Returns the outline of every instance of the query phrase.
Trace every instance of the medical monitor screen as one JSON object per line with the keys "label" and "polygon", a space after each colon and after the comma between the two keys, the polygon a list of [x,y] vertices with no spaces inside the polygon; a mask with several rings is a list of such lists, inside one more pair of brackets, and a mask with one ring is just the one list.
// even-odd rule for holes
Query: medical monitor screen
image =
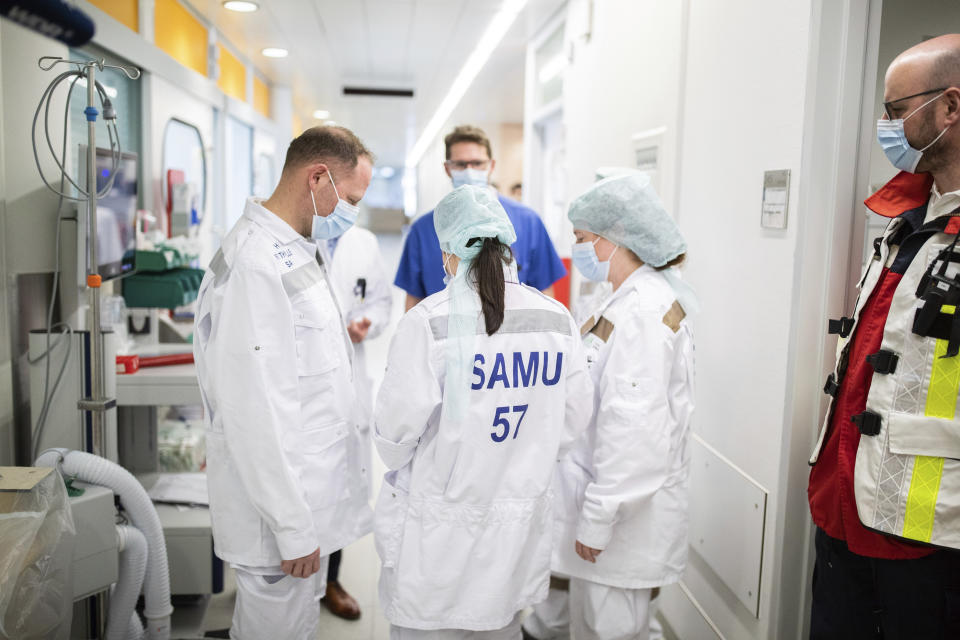
{"label": "medical monitor screen", "polygon": [[[135,219],[137,208],[137,155],[130,153],[122,153],[114,180],[109,191],[97,201],[97,247],[98,271],[103,279],[114,278],[126,274],[134,269],[136,244]],[[96,156],[97,189],[100,193],[110,180],[114,159],[109,150],[98,148]]]}

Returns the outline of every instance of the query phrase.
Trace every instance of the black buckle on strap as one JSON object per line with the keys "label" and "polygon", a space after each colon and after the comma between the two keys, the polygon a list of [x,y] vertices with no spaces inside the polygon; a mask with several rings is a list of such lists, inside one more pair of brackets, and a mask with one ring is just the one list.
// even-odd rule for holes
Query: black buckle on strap
{"label": "black buckle on strap", "polygon": [[876,373],[885,375],[894,373],[896,369],[899,359],[898,355],[891,351],[887,350],[881,350],[876,353],[866,356],[866,362],[871,365]]}
{"label": "black buckle on strap", "polygon": [[856,415],[852,416],[851,421],[856,424],[861,434],[867,436],[875,436],[880,433],[881,423],[881,419],[880,415],[868,410]]}
{"label": "black buckle on strap", "polygon": [[839,387],[836,377],[836,373],[830,373],[826,381],[825,385],[823,389],[824,393],[831,396],[835,398],[837,394]]}
{"label": "black buckle on strap", "polygon": [[839,334],[841,338],[845,338],[849,336],[854,324],[854,318],[842,317],[839,319],[829,319],[828,324],[828,334]]}

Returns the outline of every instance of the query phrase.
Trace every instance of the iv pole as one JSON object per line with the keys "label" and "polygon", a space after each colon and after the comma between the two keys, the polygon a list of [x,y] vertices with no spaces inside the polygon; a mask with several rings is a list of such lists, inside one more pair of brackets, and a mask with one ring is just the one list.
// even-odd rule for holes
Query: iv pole
{"label": "iv pole", "polygon": [[87,122],[87,183],[88,258],[86,283],[89,292],[92,316],[91,337],[92,359],[90,397],[78,401],[78,408],[89,413],[92,425],[91,447],[93,455],[106,456],[105,435],[105,412],[116,406],[116,398],[104,398],[104,374],[103,341],[101,326],[101,277],[97,272],[98,265],[97,248],[97,202],[96,167],[96,121],[100,111],[95,107],[96,91],[96,72],[107,67],[122,70],[132,81],[140,77],[139,69],[106,64],[104,59],[80,62],[67,60],[58,57],[44,56],[38,62],[38,66],[46,72],[59,63],[76,65],[81,68],[86,79],[87,105],[84,111]]}

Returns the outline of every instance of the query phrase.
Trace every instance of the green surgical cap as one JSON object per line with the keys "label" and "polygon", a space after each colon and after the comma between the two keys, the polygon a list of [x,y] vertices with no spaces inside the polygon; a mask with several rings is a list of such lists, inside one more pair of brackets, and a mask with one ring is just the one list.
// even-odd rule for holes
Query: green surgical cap
{"label": "green surgical cap", "polygon": [[504,245],[510,246],[517,240],[514,228],[503,207],[490,189],[477,187],[470,185],[464,185],[455,189],[440,201],[434,212],[434,224],[441,248],[444,252],[456,255],[463,260],[470,260],[476,256],[482,247],[480,242],[471,247],[466,246],[468,241],[473,238],[497,237]]}
{"label": "green surgical cap", "polygon": [[638,172],[621,175],[615,175],[597,182],[571,203],[568,217],[575,228],[592,232],[629,249],[645,263],[655,267],[662,267],[686,251],[686,243],[673,219],[667,212],[652,186],[648,175]]}

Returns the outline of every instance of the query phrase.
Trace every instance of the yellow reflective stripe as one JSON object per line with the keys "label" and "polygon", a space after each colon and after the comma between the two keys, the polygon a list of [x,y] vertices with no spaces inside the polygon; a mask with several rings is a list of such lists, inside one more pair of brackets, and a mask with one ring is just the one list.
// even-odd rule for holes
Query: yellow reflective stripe
{"label": "yellow reflective stripe", "polygon": [[[955,415],[958,393],[960,386],[960,357],[945,358],[949,341],[940,339],[936,343],[927,398],[925,412],[925,416],[949,419],[953,419]],[[942,313],[955,314],[955,307],[951,305],[944,305],[941,309]]]}
{"label": "yellow reflective stripe", "polygon": [[908,495],[904,519],[903,537],[924,542],[930,542],[934,521],[935,510],[944,461],[942,457],[916,456],[911,483]]}
{"label": "yellow reflective stripe", "polygon": [[[943,457],[917,456],[914,460],[913,471],[904,514],[903,537],[926,542],[930,541],[934,524],[935,511],[944,462]],[[955,416],[958,394],[960,390],[960,357],[944,358],[948,345],[948,340],[937,340],[933,360],[925,410],[926,416],[952,420]],[[940,308],[942,313],[955,314],[957,308],[952,305],[945,305]]]}

